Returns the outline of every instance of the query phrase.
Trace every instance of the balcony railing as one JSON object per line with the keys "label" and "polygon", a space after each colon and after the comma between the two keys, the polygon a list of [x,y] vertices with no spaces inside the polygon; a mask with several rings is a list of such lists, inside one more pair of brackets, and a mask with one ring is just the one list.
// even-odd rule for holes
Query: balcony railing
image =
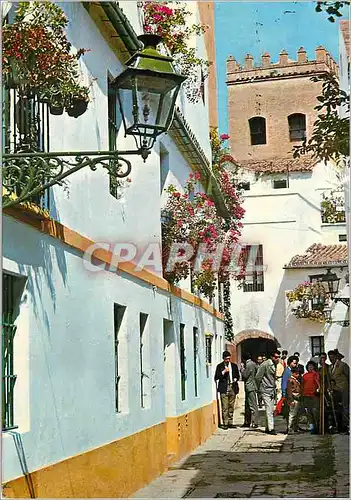
{"label": "balcony railing", "polygon": [[[48,152],[50,139],[49,130],[49,108],[47,103],[40,101],[38,95],[29,92],[27,95],[20,94],[17,89],[13,89],[3,88],[3,153],[6,154]],[[42,194],[34,196],[29,200],[43,208],[49,209],[50,205],[50,196],[49,189]],[[17,172],[20,179],[27,175],[22,169]],[[16,185],[16,177],[11,181]],[[16,194],[16,186],[13,192]]]}

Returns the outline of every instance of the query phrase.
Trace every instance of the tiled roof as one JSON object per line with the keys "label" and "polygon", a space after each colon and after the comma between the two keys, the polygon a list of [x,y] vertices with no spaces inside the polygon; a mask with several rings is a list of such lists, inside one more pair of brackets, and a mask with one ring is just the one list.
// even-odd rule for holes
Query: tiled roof
{"label": "tiled roof", "polygon": [[314,167],[317,162],[308,157],[298,158],[289,158],[275,158],[259,160],[247,160],[239,161],[240,166],[248,170],[269,174],[270,173],[294,172],[305,171],[312,171]]}
{"label": "tiled roof", "polygon": [[340,29],[342,33],[344,40],[345,45],[348,59],[350,59],[350,30],[349,21],[347,20],[343,20],[341,21],[340,22]]}
{"label": "tiled roof", "polygon": [[315,267],[326,267],[329,265],[340,265],[345,266],[348,262],[348,250],[346,245],[337,244],[333,245],[314,244],[309,247],[303,255],[295,255],[285,267],[288,268]]}

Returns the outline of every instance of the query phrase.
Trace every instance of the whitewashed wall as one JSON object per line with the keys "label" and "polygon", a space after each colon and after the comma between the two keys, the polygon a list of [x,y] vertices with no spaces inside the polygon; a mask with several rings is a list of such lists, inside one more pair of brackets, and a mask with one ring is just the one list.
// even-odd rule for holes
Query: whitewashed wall
{"label": "whitewashed wall", "polygon": [[[184,413],[211,403],[215,397],[213,377],[215,364],[220,361],[223,348],[223,322],[195,307],[127,276],[104,271],[92,273],[85,269],[79,253],[21,223],[5,216],[4,223],[4,271],[26,277],[26,286],[15,341],[15,372],[18,376],[15,394],[15,417],[23,442],[29,471],[37,469],[129,435],[164,421],[166,417]],[[94,172],[86,169],[68,178],[66,188],[54,187],[51,215],[69,228],[95,241],[111,242],[133,242],[140,245],[151,242],[160,242],[160,209],[166,198],[160,192],[160,143],[157,143],[146,163],[133,156],[132,182],[118,200],[110,195],[108,174],[101,169]],[[70,20],[68,35],[73,47],[92,49],[81,59],[82,81],[91,84],[92,98],[87,113],[76,119],[67,116],[51,117],[51,151],[108,149],[107,94],[107,71],[116,76],[124,68],[106,44],[88,14],[79,2],[61,4]],[[120,339],[121,413],[115,413],[113,303],[125,304],[127,308]],[[169,153],[170,167],[166,182],[182,186],[192,171],[168,135],[160,140]],[[140,408],[139,332],[139,312],[149,314],[144,369],[148,375],[146,408]],[[204,148],[209,153],[207,108],[187,107],[185,115]],[[3,471],[5,481],[23,475],[11,435],[5,434]],[[179,323],[185,324],[187,386],[185,402],[180,400]],[[193,355],[193,326],[198,326],[200,343],[198,357],[198,398],[194,394]],[[163,334],[163,319],[174,321],[175,337],[164,353]],[[213,334],[213,366],[206,368],[204,340],[205,333]],[[121,2],[138,34],[139,17],[135,2]],[[121,149],[134,149],[134,141],[124,139],[120,132],[117,143]]]}
{"label": "whitewashed wall", "polygon": [[[251,190],[244,192],[244,207],[246,211],[241,241],[244,244],[263,244],[264,272],[264,292],[245,292],[237,287],[237,283],[232,281],[232,312],[236,335],[245,330],[254,329],[269,333],[277,338],[283,348],[290,352],[299,351],[303,362],[308,361],[310,354],[310,336],[321,334],[323,329],[320,325],[304,320],[296,320],[289,312],[285,295],[286,291],[291,290],[300,282],[308,279],[309,274],[325,273],[324,269],[284,270],[284,267],[294,255],[304,253],[313,243],[336,244],[339,234],[345,233],[345,224],[332,225],[322,224],[320,213],[321,193],[329,190],[338,185],[337,175],[332,167],[319,164],[312,172],[290,173],[289,188],[273,189],[272,178],[284,178],[284,175],[262,176],[256,179],[253,173],[242,174],[242,178],[251,181]],[[328,342],[326,333],[326,345],[335,347],[336,336],[344,346],[345,328],[333,324],[327,332],[335,332]],[[341,315],[338,303],[337,308],[333,313],[333,320],[337,310]]]}
{"label": "whitewashed wall", "polygon": [[[164,421],[166,417],[184,413],[212,402],[214,385],[212,367],[206,372],[204,345],[204,334],[209,332],[223,340],[223,323],[205,312],[176,298],[169,299],[164,293],[153,290],[151,285],[137,283],[134,279],[104,271],[100,273],[89,273],[82,264],[81,256],[75,251],[21,223],[5,216],[4,223],[4,270],[27,278],[15,341],[15,371],[17,378],[15,397],[15,419],[21,434],[30,471],[99,446]],[[139,312],[149,314],[149,351],[144,362],[144,369],[151,382],[150,404],[143,410],[140,406],[139,332]],[[120,347],[121,401],[122,413],[115,414],[113,303],[127,306],[125,322],[121,330]],[[173,360],[169,366],[174,391],[165,391],[163,328],[163,318],[173,320],[176,333],[173,346]],[[4,481],[22,474],[11,436],[4,434]],[[179,323],[185,323],[187,386],[185,402],[180,400]],[[199,362],[199,397],[194,397],[193,354],[193,326],[198,326],[200,339]],[[213,363],[219,362],[220,357],[214,355]]]}

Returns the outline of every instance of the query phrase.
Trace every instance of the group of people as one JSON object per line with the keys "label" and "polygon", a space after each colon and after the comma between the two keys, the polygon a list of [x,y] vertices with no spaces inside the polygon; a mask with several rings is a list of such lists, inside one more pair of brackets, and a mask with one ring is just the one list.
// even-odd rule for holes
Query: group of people
{"label": "group of people", "polygon": [[231,355],[229,351],[223,351],[223,362],[217,365],[215,379],[221,400],[223,430],[233,426],[234,406],[236,397],[239,391],[238,381],[243,379],[245,391],[245,407],[243,428],[258,428],[259,408],[264,405],[266,420],[265,432],[269,434],[276,434],[273,416],[282,413],[286,419],[288,434],[302,431],[299,425],[302,413],[307,415],[311,433],[330,432],[349,433],[349,366],[341,360],[345,357],[335,348],[327,353],[321,353],[313,357],[304,367],[300,362],[300,356],[297,351],[289,357],[286,350],[281,353],[277,350],[273,351],[267,359],[263,356],[257,356],[255,362],[249,353],[243,353],[240,371],[236,363],[231,362]]}

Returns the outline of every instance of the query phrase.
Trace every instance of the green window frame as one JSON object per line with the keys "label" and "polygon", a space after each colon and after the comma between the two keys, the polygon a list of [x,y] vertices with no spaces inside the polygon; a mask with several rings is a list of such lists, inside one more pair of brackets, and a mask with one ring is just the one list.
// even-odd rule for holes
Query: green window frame
{"label": "green window frame", "polygon": [[121,377],[119,371],[119,334],[120,330],[123,320],[126,309],[126,307],[116,303],[114,305],[114,343],[115,365],[115,410],[117,414],[121,411],[120,406],[120,394],[119,385]]}
{"label": "green window frame", "polygon": [[194,393],[195,397],[198,397],[198,350],[199,348],[198,344],[199,336],[198,329],[197,327],[193,327],[193,351],[194,371]]}
{"label": "green window frame", "polygon": [[184,324],[180,324],[180,365],[181,387],[181,399],[183,402],[186,398],[186,372],[185,363],[186,359],[185,352],[185,326]]}
{"label": "green window frame", "polygon": [[140,390],[141,404],[141,408],[145,408],[145,397],[146,395],[144,391],[145,390],[144,383],[144,378],[146,375],[143,370],[144,370],[144,337],[145,329],[147,322],[148,318],[148,314],[144,313],[140,313],[139,323],[140,327],[139,347],[140,361]]}
{"label": "green window frame", "polygon": [[2,349],[2,430],[10,430],[18,427],[15,423],[14,400],[15,384],[18,376],[14,373],[14,339],[17,328],[15,324],[17,303],[16,302],[16,291],[15,282],[19,279],[9,273],[3,273],[3,324]]}

